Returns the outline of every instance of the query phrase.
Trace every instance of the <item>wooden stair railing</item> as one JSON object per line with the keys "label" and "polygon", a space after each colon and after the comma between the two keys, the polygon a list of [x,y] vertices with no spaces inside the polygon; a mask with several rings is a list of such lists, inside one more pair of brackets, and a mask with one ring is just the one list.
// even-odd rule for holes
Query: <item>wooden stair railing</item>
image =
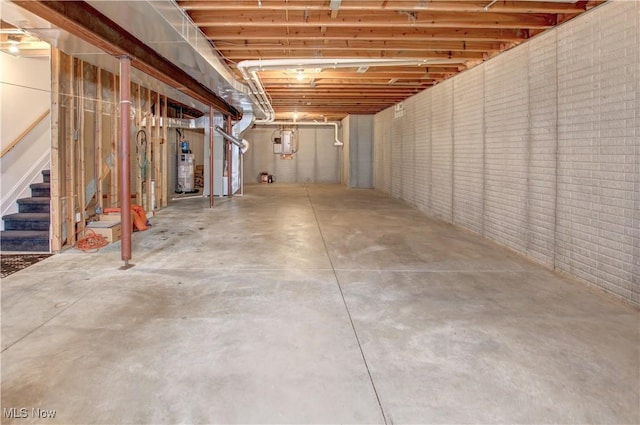
{"label": "wooden stair railing", "polygon": [[0,154],[0,158],[1,158],[10,151],[43,120],[49,115],[50,111],[51,110],[47,110],[41,114],[32,124],[19,135],[17,136],[15,140],[4,149],[2,151]]}

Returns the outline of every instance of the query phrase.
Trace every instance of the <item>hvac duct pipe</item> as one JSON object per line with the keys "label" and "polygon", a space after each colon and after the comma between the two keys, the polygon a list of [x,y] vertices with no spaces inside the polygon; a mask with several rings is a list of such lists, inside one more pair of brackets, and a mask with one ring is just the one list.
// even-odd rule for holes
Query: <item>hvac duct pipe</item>
{"label": "hvac duct pipe", "polygon": [[218,126],[216,126],[215,131],[222,135],[225,139],[237,146],[240,150],[243,155],[247,151],[249,147],[249,143],[245,139],[241,140],[226,132],[225,130]]}
{"label": "hvac duct pipe", "polygon": [[248,150],[249,146],[249,142],[245,139],[241,140],[229,134],[220,127],[216,126],[214,130],[223,136],[223,137],[231,143],[237,146],[240,150],[241,155],[240,156],[239,172],[240,176],[240,195],[243,196],[244,194],[244,153]]}
{"label": "hvac duct pipe", "polygon": [[120,176],[121,198],[120,206],[121,220],[121,257],[124,262],[122,269],[127,269],[133,266],[128,262],[131,258],[131,242],[132,230],[131,221],[130,154],[130,110],[131,106],[130,93],[130,75],[131,59],[127,56],[119,56],[120,66],[120,150],[119,165],[121,172]]}
{"label": "hvac duct pipe", "polygon": [[[253,111],[244,111],[243,116],[241,120],[235,123],[233,127],[233,132],[237,137],[238,140],[241,139],[244,133],[254,124],[255,118]],[[244,139],[242,139],[242,146],[239,146],[240,150],[242,154],[240,157],[240,196],[244,196],[244,153],[249,149],[249,143]]]}

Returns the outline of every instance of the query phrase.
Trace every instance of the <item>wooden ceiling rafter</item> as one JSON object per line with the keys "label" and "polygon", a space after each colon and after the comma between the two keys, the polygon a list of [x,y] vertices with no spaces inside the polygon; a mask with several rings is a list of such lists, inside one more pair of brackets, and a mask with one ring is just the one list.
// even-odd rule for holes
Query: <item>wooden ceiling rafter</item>
{"label": "wooden ceiling rafter", "polygon": [[359,73],[357,69],[325,69],[320,74],[303,70],[300,82],[296,73],[281,71],[259,71],[260,78],[273,103],[277,118],[291,117],[294,109],[308,119],[341,119],[347,114],[374,113],[478,64],[600,4],[606,0],[545,1],[500,0],[487,7],[491,1],[436,0],[260,0],[177,0],[179,4],[213,44],[232,69],[243,60],[342,58],[378,59],[383,58],[434,59],[454,59],[454,64],[422,66],[362,67]]}

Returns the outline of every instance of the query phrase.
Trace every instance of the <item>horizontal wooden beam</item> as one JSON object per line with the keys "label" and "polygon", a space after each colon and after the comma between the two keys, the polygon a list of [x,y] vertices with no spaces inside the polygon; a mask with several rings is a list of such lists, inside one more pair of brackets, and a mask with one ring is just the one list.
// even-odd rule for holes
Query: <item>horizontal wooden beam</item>
{"label": "horizontal wooden beam", "polygon": [[197,100],[207,105],[211,105],[224,114],[237,118],[241,117],[241,112],[227,103],[210,89],[199,82],[185,71],[153,50],[116,23],[84,1],[35,1],[15,0],[16,4],[53,24],[78,37],[113,56],[129,56],[132,60],[132,66],[153,77],[179,90]]}
{"label": "horizontal wooden beam", "polygon": [[[442,73],[428,73],[418,68],[412,72],[402,72],[398,71],[388,72],[379,70],[362,72],[326,72],[328,71],[318,73],[308,72],[303,72],[302,78],[306,80],[328,80],[332,79],[353,80],[352,82],[359,82],[363,84],[370,80],[378,80],[382,78],[390,79],[393,78],[419,80],[423,78],[433,78],[434,75],[441,76],[451,76],[452,74]],[[293,73],[289,74],[282,72],[275,74],[260,73],[260,80],[266,84],[272,84],[277,82],[284,83],[295,83],[299,77]]]}
{"label": "horizontal wooden beam", "polygon": [[394,50],[394,51],[340,50],[322,49],[322,55],[320,56],[306,50],[297,50],[290,49],[279,52],[272,51],[267,55],[260,51],[230,52],[223,52],[224,58],[236,62],[244,60],[251,60],[264,59],[267,57],[271,59],[286,58],[290,59],[303,58],[316,58],[320,57],[335,58],[364,58],[375,59],[382,58],[431,59],[458,59],[457,63],[463,64],[468,60],[486,59],[488,53],[478,52],[457,52],[453,51],[449,52],[421,51],[406,51]]}
{"label": "horizontal wooden beam", "polygon": [[[587,2],[582,8],[575,3],[566,3],[531,1],[500,1],[485,10],[490,1],[431,1],[422,3],[416,0],[395,0],[391,1],[371,0],[343,0],[340,6],[340,11],[386,10],[391,11],[418,11],[482,13],[540,13],[561,14],[579,13],[601,4],[604,0]],[[281,10],[298,11],[329,10],[329,2],[325,0],[289,0],[285,3],[281,0],[263,0],[259,3],[255,0],[236,0],[223,2],[207,0],[180,0],[179,5],[187,11],[204,11],[213,10],[224,11],[267,10],[274,11]]]}
{"label": "horizontal wooden beam", "polygon": [[390,40],[394,39],[408,41],[458,41],[513,42],[518,43],[528,39],[529,33],[526,29],[489,29],[475,30],[467,27],[438,29],[428,28],[369,28],[365,26],[356,26],[348,28],[327,28],[324,32],[320,26],[283,28],[284,27],[246,27],[241,24],[234,28],[204,27],[203,32],[207,38],[215,42],[223,40],[250,40],[254,39],[267,40],[282,40],[282,39],[323,41],[328,40]]}
{"label": "horizontal wooden beam", "polygon": [[468,52],[478,52],[499,51],[503,49],[503,44],[498,42],[476,41],[442,41],[424,40],[420,41],[408,40],[365,40],[355,39],[333,40],[299,40],[295,39],[291,40],[281,39],[283,40],[254,40],[232,41],[219,40],[215,42],[216,47],[225,55],[231,52],[243,52],[249,50],[258,50],[262,52],[288,50],[345,50],[349,51],[358,50],[376,51],[387,50],[418,51],[445,51]]}
{"label": "horizontal wooden beam", "polygon": [[341,10],[338,17],[333,18],[330,11],[267,11],[261,10],[240,12],[215,10],[211,11],[196,10],[190,12],[190,16],[199,27],[245,27],[302,27],[315,26],[331,28],[336,27],[396,28],[405,26],[411,28],[443,28],[504,29],[537,28],[544,29],[554,26],[557,21],[556,14],[483,13],[455,12],[398,11],[394,12],[369,10]]}

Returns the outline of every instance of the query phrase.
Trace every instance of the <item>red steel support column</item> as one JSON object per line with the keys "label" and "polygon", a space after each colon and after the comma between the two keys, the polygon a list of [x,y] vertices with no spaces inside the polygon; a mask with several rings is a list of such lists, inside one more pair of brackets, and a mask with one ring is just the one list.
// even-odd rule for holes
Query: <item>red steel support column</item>
{"label": "red steel support column", "polygon": [[126,56],[120,56],[120,134],[119,167],[121,173],[120,177],[121,197],[120,207],[121,215],[121,257],[124,262],[122,269],[126,269],[133,266],[128,263],[131,258],[131,240],[132,232],[131,221],[130,155],[130,110],[131,106],[130,95],[130,75],[131,59]]}
{"label": "red steel support column", "polygon": [[[231,198],[232,196],[232,187],[233,189],[232,180],[232,143],[229,141],[227,141],[227,160],[228,168],[227,166],[228,172],[228,197]],[[227,119],[227,133],[232,135],[232,118],[228,114]]]}
{"label": "red steel support column", "polygon": [[214,109],[213,105],[210,105],[209,118],[209,184],[210,192],[209,196],[210,208],[214,208],[214,186],[215,182],[214,177]]}

